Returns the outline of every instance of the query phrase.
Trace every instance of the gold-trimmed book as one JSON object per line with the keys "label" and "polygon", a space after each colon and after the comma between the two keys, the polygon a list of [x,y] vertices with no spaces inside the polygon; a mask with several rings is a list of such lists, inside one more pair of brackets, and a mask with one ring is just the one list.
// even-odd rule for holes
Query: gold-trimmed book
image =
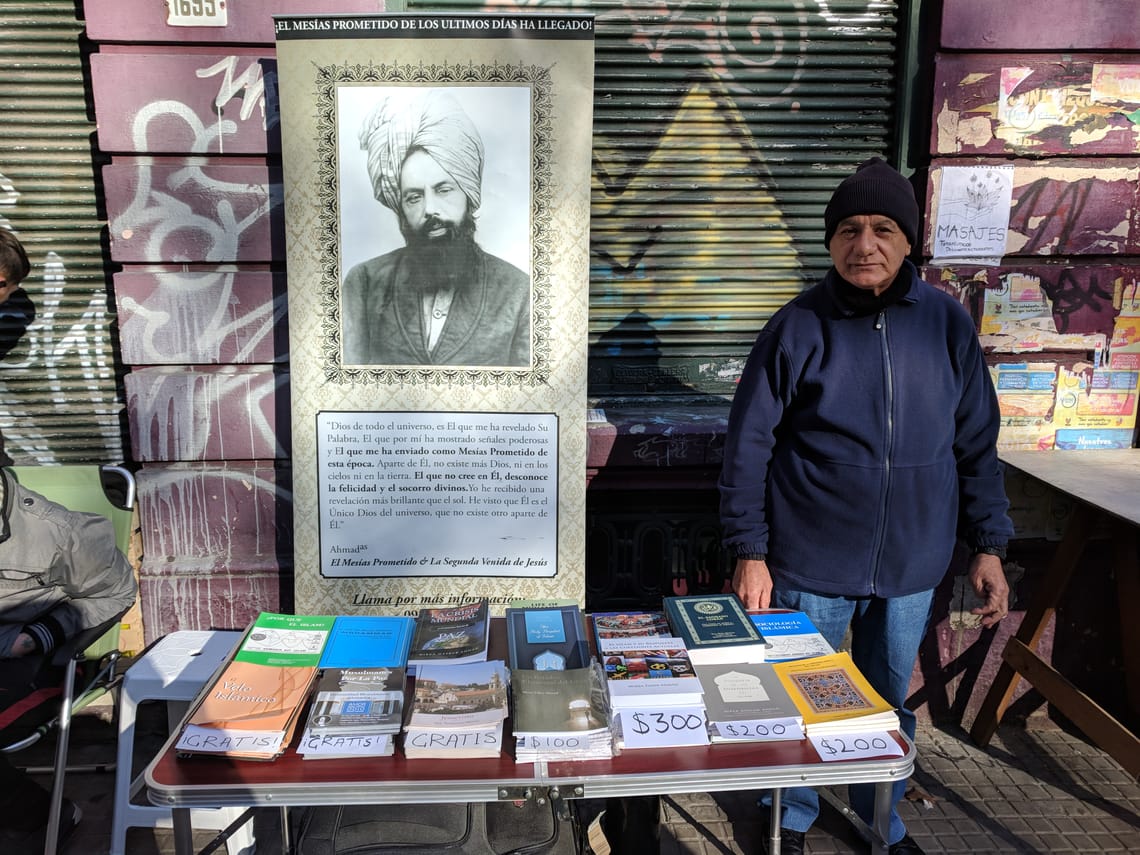
{"label": "gold-trimmed book", "polygon": [[739,597],[734,593],[664,597],[663,609],[674,634],[683,640],[690,659],[694,665],[749,662],[756,663],[765,662],[767,643],[748,615]]}
{"label": "gold-trimmed book", "polygon": [[898,729],[899,722],[896,710],[878,694],[855,665],[849,653],[842,651],[830,655],[773,663],[773,668],[803,717],[805,733],[809,736]]}

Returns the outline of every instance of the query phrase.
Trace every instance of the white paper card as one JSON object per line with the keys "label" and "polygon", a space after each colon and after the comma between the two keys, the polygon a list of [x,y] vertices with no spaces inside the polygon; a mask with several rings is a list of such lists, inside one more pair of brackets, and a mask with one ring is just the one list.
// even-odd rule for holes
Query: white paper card
{"label": "white paper card", "polygon": [[656,709],[648,707],[636,710],[623,710],[619,715],[625,748],[672,747],[710,744],[704,706],[663,706]]}
{"label": "white paper card", "polygon": [[800,721],[791,717],[787,718],[746,721],[718,722],[715,726],[718,734],[722,739],[731,740],[760,741],[802,739],[804,735]]}
{"label": "white paper card", "polygon": [[903,750],[896,740],[884,731],[824,736],[808,736],[809,740],[823,761],[846,761],[877,757],[903,756]]}

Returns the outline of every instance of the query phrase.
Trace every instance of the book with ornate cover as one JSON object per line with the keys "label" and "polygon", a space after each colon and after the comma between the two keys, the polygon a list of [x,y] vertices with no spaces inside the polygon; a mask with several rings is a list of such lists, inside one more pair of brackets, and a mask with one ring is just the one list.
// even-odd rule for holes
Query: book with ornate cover
{"label": "book with ornate cover", "polygon": [[831,655],[773,663],[774,670],[803,717],[805,730],[809,736],[831,733],[898,729],[898,716],[894,708],[876,692],[854,664],[849,653],[842,651]]}
{"label": "book with ornate cover", "polygon": [[764,638],[748,616],[739,597],[734,594],[705,594],[667,597],[663,601],[663,608],[674,634],[682,638],[692,663],[765,662],[766,646]]}
{"label": "book with ornate cover", "polygon": [[769,610],[760,612],[750,612],[750,617],[767,642],[766,661],[772,662],[826,655],[836,652],[803,611]]}
{"label": "book with ornate cover", "polygon": [[704,688],[680,638],[665,636],[602,639],[599,643],[598,656],[604,669],[611,707],[615,710],[647,704],[658,705],[702,705]]}
{"label": "book with ornate cover", "polygon": [[420,666],[428,663],[443,662],[455,664],[486,661],[490,628],[489,602],[485,597],[459,606],[423,608],[415,619],[416,624],[407,658],[408,675],[414,675]]}
{"label": "book with ornate cover", "polygon": [[175,749],[185,754],[215,754],[244,759],[271,759],[281,754],[291,741],[302,709],[309,696],[324,645],[334,620],[333,616],[304,616],[262,613],[251,625],[231,660],[224,665],[217,678],[201,692],[179,736]]}
{"label": "book with ornate cover", "polygon": [[[796,739],[802,736],[802,715],[778,677],[772,664],[766,663],[697,664],[696,671],[705,688],[705,703],[710,729],[715,738],[748,738],[754,726],[761,723],[781,721],[795,724],[794,734]],[[733,724],[740,724],[735,730]]]}
{"label": "book with ornate cover", "polygon": [[663,611],[657,610],[637,611],[623,611],[594,612],[589,617],[597,647],[603,639],[631,638],[649,636],[672,636],[673,634]]}
{"label": "book with ornate cover", "polygon": [[582,612],[577,605],[546,609],[516,609],[508,607],[505,612],[510,670],[565,670],[587,667],[591,661]]}

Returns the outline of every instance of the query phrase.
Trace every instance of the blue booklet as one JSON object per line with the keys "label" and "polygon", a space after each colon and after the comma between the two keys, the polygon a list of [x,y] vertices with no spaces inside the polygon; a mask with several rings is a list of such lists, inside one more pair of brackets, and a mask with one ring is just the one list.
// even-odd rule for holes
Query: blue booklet
{"label": "blue booklet", "polygon": [[750,613],[750,618],[767,642],[766,661],[773,662],[827,655],[835,652],[807,615],[801,611],[764,611]]}
{"label": "blue booklet", "polygon": [[406,666],[410,644],[416,621],[413,617],[393,616],[343,615],[337,616],[324,648],[318,668],[401,668]]}

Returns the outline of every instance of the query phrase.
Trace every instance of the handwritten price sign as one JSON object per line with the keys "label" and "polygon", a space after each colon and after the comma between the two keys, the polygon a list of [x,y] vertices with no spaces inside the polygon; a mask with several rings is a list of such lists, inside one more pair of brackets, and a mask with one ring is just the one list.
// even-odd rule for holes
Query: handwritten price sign
{"label": "handwritten price sign", "polygon": [[546,751],[556,751],[561,752],[572,751],[576,749],[587,750],[590,746],[588,736],[565,735],[553,736],[530,734],[520,739],[516,743],[529,750],[541,752]]}
{"label": "handwritten price sign", "polygon": [[800,721],[793,718],[756,721],[717,722],[715,726],[717,733],[722,739],[747,741],[796,740],[802,739],[804,735]]}
{"label": "handwritten price sign", "polygon": [[625,748],[639,748],[707,745],[709,740],[706,716],[703,706],[689,707],[642,708],[635,710],[622,710],[619,715]]}
{"label": "handwritten price sign", "polygon": [[876,757],[903,756],[903,751],[899,744],[885,732],[867,732],[869,733],[848,734],[837,736],[808,736],[823,761],[842,761]]}

